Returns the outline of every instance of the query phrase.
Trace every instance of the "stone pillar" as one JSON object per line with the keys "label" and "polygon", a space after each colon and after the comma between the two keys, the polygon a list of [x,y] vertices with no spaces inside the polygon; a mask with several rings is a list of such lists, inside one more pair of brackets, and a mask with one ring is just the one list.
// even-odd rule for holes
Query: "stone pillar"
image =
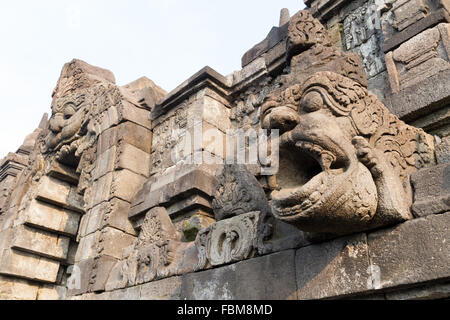
{"label": "stone pillar", "polygon": [[210,68],[205,67],[165,97],[152,111],[153,129],[151,176],[132,203],[130,217],[135,224],[139,228],[147,211],[155,206],[164,206],[177,227],[183,232],[183,223],[193,217],[201,216],[208,220],[212,219],[211,199],[216,183],[214,176],[218,166],[224,164],[226,156],[226,140],[227,130],[231,128],[230,113],[230,106],[228,100],[228,80]]}

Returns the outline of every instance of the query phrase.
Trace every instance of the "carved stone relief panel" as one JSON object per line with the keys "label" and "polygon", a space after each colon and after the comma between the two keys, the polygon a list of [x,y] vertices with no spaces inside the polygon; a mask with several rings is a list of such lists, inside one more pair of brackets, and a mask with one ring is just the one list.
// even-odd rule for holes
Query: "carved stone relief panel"
{"label": "carved stone relief panel", "polygon": [[381,47],[382,35],[379,12],[378,12],[376,3],[373,1],[369,1],[349,14],[348,14],[344,20],[343,27],[343,36],[346,50],[357,53],[360,57],[364,68],[369,78],[374,76],[385,70],[384,57]]}
{"label": "carved stone relief panel", "polygon": [[161,172],[163,170],[175,164],[173,160],[173,149],[177,148],[176,152],[179,154],[184,154],[185,140],[185,135],[187,127],[187,112],[188,108],[187,103],[183,104],[162,121],[154,127],[153,131],[152,154],[152,164],[151,173]]}

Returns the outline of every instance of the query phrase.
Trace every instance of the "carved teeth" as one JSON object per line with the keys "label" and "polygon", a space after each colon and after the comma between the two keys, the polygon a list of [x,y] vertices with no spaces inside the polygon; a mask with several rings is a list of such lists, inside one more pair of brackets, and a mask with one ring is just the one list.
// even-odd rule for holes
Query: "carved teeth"
{"label": "carved teeth", "polygon": [[305,210],[313,205],[313,203],[308,199],[309,200],[306,200],[300,205],[300,209],[303,210]]}
{"label": "carved teeth", "polygon": [[312,193],[309,197],[309,201],[313,202],[311,203],[316,203],[320,199],[322,195],[319,191],[316,191]]}
{"label": "carved teeth", "polygon": [[329,170],[331,166],[335,160],[335,156],[330,153],[325,151],[321,154],[320,160],[320,164],[324,170]]}
{"label": "carved teeth", "polygon": [[336,159],[334,155],[320,146],[316,144],[304,141],[299,141],[296,143],[296,147],[300,148],[305,151],[307,152],[318,161],[323,170],[325,171],[329,170],[331,166]]}

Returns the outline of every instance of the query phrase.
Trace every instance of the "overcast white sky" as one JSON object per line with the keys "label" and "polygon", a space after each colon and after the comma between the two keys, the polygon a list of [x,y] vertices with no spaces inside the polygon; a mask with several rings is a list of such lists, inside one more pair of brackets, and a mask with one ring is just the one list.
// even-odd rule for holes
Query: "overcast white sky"
{"label": "overcast white sky", "polygon": [[242,55],[255,44],[263,40],[272,27],[278,25],[280,9],[287,8],[293,14],[304,7],[302,0],[229,0],[225,1],[199,0],[135,0],[131,1],[119,0],[79,0],[63,1],[59,0],[0,1],[0,159],[9,152],[15,152],[22,143],[25,136],[36,128],[44,112],[50,113],[51,94],[64,63],[76,57],[94,65],[109,69],[115,74],[117,83],[123,85],[145,75],[168,92],[207,64],[225,76],[239,69]]}

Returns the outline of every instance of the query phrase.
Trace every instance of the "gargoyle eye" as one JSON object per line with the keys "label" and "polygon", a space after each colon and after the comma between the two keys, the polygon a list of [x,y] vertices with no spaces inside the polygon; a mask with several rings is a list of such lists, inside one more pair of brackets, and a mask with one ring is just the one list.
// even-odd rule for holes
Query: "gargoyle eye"
{"label": "gargoyle eye", "polygon": [[73,105],[72,104],[68,104],[64,106],[64,119],[68,119],[74,115],[76,111]]}
{"label": "gargoyle eye", "polygon": [[322,96],[319,92],[315,91],[313,91],[308,93],[302,98],[301,105],[300,104],[301,110],[302,110],[306,112],[313,112],[319,110],[324,106],[324,102]]}

